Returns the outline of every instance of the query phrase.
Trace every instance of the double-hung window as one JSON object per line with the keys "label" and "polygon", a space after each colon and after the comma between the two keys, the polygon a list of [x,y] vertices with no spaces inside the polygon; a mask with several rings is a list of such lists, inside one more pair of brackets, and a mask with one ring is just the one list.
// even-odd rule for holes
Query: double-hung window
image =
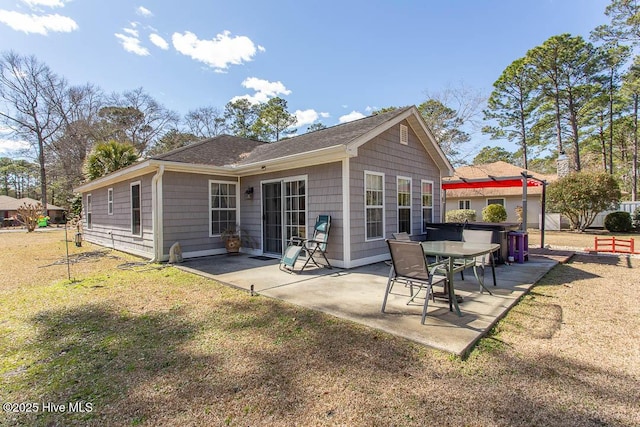
{"label": "double-hung window", "polygon": [[108,190],[107,197],[107,201],[108,215],[113,215],[113,188],[109,188]]}
{"label": "double-hung window", "polygon": [[140,236],[142,231],[141,222],[141,186],[140,182],[136,182],[131,184],[130,188],[131,204],[131,232],[133,235]]}
{"label": "double-hung window", "polygon": [[92,195],[88,193],[86,200],[86,205],[85,209],[87,225],[87,229],[92,229]]}
{"label": "double-hung window", "polygon": [[470,200],[460,200],[459,203],[459,209],[464,210],[469,210],[470,208]]}
{"label": "double-hung window", "polygon": [[398,232],[405,232],[411,235],[411,178],[401,177],[397,177],[397,193],[398,201],[397,199],[398,215]]}
{"label": "double-hung window", "polygon": [[237,183],[218,181],[210,181],[210,236],[220,235],[226,230],[235,229],[237,221]]}
{"label": "double-hung window", "polygon": [[365,226],[366,230],[365,235],[366,240],[382,239],[384,236],[384,174],[372,172],[365,172],[365,213],[366,211]]}
{"label": "double-hung window", "polygon": [[433,193],[434,185],[433,181],[421,180],[421,196],[422,218],[422,231],[426,233],[428,225],[433,222]]}

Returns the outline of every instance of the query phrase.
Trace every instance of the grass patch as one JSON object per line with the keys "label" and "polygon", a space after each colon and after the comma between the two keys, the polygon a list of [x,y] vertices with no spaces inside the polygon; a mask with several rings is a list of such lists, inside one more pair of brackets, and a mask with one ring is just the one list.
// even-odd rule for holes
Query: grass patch
{"label": "grass patch", "polygon": [[[113,251],[95,258],[78,255],[72,267],[73,282],[66,277],[66,266],[55,263],[65,254],[60,232],[0,235],[0,245],[13,249],[0,259],[0,269],[10,272],[0,277],[0,391],[1,402],[91,402],[92,412],[58,413],[7,413],[0,415],[0,425],[276,425],[568,425],[639,425],[637,380],[640,368],[629,361],[637,355],[640,324],[635,303],[640,297],[636,282],[637,260],[613,262],[610,258],[580,257],[551,271],[478,345],[466,361],[351,322],[222,286],[218,283],[165,266],[141,264],[139,259]],[[618,295],[616,304],[602,304],[602,295]],[[87,243],[74,253],[101,251]]]}

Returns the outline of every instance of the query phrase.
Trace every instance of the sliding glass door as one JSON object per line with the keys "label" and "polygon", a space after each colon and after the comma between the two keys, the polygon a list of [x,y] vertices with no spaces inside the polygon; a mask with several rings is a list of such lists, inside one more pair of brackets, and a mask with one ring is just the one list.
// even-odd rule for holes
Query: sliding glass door
{"label": "sliding glass door", "polygon": [[292,236],[306,238],[307,197],[306,190],[306,177],[304,178],[290,178],[276,181],[262,182],[263,236],[264,253],[281,254]]}

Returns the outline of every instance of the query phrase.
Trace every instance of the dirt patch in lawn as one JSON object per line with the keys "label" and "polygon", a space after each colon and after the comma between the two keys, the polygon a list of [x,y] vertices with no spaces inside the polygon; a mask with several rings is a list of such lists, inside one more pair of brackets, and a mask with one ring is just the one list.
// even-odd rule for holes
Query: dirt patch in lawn
{"label": "dirt patch in lawn", "polygon": [[[67,265],[56,262],[64,257],[63,234],[55,232],[33,234],[0,234],[3,255],[0,259],[0,401],[41,404],[36,412],[19,411],[0,414],[0,425],[278,425],[440,425],[505,426],[509,425],[622,426],[640,425],[640,363],[638,258],[580,255],[550,271],[465,360],[423,347],[379,331],[263,297],[257,297],[163,265],[132,264],[141,260],[112,250],[70,265],[74,281],[67,281]],[[56,413],[42,409],[42,402],[60,405],[91,403],[90,410]],[[79,258],[103,248],[86,245],[72,250]]]}

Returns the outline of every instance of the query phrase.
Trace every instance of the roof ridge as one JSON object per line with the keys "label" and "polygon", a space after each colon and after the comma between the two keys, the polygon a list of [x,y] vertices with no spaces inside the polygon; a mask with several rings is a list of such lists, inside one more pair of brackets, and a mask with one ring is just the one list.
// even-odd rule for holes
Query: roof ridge
{"label": "roof ridge", "polygon": [[263,141],[259,141],[252,139],[237,136],[224,133],[215,136],[203,139],[169,151],[158,155],[149,157],[150,159],[157,160],[161,160],[171,155],[187,150],[193,149],[211,142],[215,140],[225,138],[225,137],[247,141],[250,141],[265,144]]}
{"label": "roof ridge", "polygon": [[220,137],[222,135],[216,135],[216,136],[199,140],[189,144],[174,149],[164,153],[148,157],[151,159],[160,160],[170,154],[174,154],[182,151],[186,149],[191,148],[202,145],[210,141]]}
{"label": "roof ridge", "polygon": [[279,142],[286,141],[290,141],[300,137],[323,132],[334,130],[337,128],[356,124],[363,121],[372,119],[379,116],[385,115],[389,115],[388,121],[389,120],[403,113],[407,110],[412,108],[412,106],[407,106],[403,107],[398,107],[393,110],[387,111],[383,113],[377,114],[372,114],[357,119],[342,123],[340,123],[321,129],[296,135],[290,138],[280,140],[267,144],[273,144]]}

